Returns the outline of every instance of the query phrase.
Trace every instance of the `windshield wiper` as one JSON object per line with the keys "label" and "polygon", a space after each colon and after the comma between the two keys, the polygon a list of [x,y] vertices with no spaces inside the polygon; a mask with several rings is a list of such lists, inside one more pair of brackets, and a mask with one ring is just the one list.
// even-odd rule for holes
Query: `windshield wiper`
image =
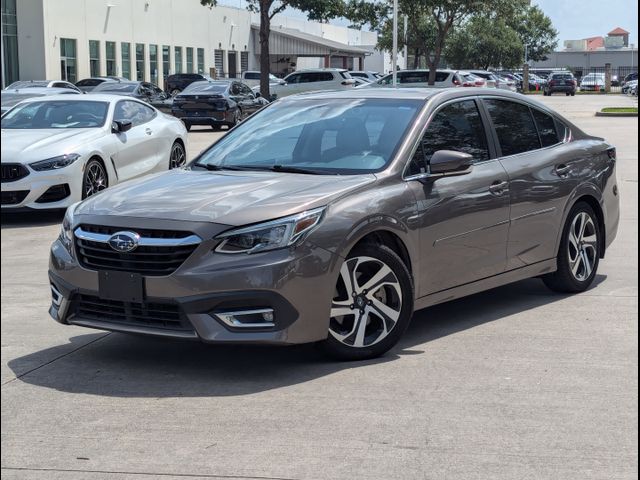
{"label": "windshield wiper", "polygon": [[244,167],[228,166],[222,166],[214,164],[206,164],[197,162],[199,163],[193,163],[193,167],[197,167],[206,169],[210,171],[241,171],[249,169]]}

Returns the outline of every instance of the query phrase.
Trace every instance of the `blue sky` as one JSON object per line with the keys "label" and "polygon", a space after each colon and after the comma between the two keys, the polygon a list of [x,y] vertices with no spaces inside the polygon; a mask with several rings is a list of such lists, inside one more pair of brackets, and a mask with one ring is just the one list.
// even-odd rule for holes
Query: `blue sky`
{"label": "blue sky", "polygon": [[638,2],[630,0],[535,0],[531,2],[536,4],[550,17],[559,33],[559,47],[563,46],[563,40],[587,38],[593,36],[604,36],[616,27],[621,27],[630,32],[630,42],[638,46]]}
{"label": "blue sky", "polygon": [[[605,36],[610,31],[617,27],[621,27],[630,32],[630,42],[638,46],[638,2],[633,0],[533,0],[532,3],[539,5],[546,15],[550,17],[559,33],[559,48],[563,47],[564,40],[585,38],[595,36]],[[219,4],[244,8],[246,4],[244,0],[218,0]],[[306,18],[303,13],[290,9],[285,12],[290,16]],[[347,25],[348,22],[338,20],[332,23]]]}

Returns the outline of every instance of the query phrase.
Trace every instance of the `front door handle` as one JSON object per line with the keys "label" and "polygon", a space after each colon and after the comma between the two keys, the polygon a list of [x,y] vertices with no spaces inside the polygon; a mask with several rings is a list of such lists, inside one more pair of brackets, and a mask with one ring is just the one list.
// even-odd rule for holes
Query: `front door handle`
{"label": "front door handle", "polygon": [[152,131],[150,128],[147,128],[145,131],[146,134],[148,135],[152,135],[153,132]]}
{"label": "front door handle", "polygon": [[571,166],[564,164],[560,164],[555,167],[555,171],[558,176],[562,177],[567,175],[571,168]]}
{"label": "front door handle", "polygon": [[502,195],[507,187],[509,185],[507,181],[497,181],[495,182],[489,186],[489,190],[492,194],[497,195]]}

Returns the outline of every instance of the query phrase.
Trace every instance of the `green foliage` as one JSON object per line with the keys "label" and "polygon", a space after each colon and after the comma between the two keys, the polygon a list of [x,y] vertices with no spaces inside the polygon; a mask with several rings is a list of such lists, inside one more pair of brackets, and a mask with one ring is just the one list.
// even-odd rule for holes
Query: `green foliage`
{"label": "green foliage", "polygon": [[491,67],[513,68],[521,64],[524,48],[519,35],[500,18],[493,18],[478,16],[472,19],[463,27],[453,33],[447,45],[446,54],[447,61],[456,68],[473,68],[486,70]]}

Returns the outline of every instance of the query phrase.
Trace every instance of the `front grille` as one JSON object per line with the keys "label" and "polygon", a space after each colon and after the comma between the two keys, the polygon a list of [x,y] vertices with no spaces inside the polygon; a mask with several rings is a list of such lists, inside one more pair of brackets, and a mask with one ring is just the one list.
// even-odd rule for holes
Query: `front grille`
{"label": "front grille", "polygon": [[28,189],[21,191],[1,191],[1,205],[15,205],[21,203],[26,197],[29,193]]}
{"label": "front grille", "polygon": [[56,202],[62,200],[70,195],[70,189],[68,184],[59,184],[51,187],[36,200],[36,203],[47,203]]}
{"label": "front grille", "polygon": [[4,162],[1,166],[1,182],[3,183],[16,181],[21,179],[30,174],[27,168],[20,164],[4,164]]}
{"label": "front grille", "polygon": [[[78,258],[82,266],[91,270],[109,270],[133,272],[148,276],[162,276],[171,274],[184,263],[197,247],[197,244],[187,245],[153,246],[141,245],[131,252],[123,253],[113,250],[109,244],[104,241],[95,241],[76,237],[76,249]],[[142,238],[159,239],[171,241],[173,238],[177,242],[192,235],[191,232],[168,230],[137,229],[133,230],[122,227],[114,227],[90,225],[80,225],[81,231],[107,236],[112,235],[120,231],[127,230],[135,231]]]}
{"label": "front grille", "polygon": [[74,315],[82,319],[102,322],[115,325],[132,326],[184,332],[193,331],[192,327],[180,309],[178,305],[167,303],[136,303],[107,300],[95,296],[80,294],[75,296],[72,301],[72,311]]}

